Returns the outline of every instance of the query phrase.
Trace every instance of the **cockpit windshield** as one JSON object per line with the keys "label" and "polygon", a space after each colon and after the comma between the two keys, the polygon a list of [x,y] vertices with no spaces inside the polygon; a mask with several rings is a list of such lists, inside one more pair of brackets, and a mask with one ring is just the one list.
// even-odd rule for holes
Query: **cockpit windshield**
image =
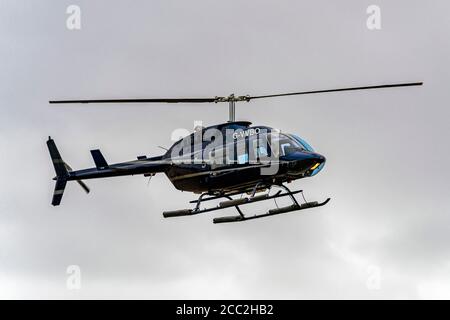
{"label": "cockpit windshield", "polygon": [[310,152],[314,152],[314,149],[303,139],[296,135],[290,135],[301,144],[302,144],[305,149]]}
{"label": "cockpit windshield", "polygon": [[272,133],[268,135],[269,141],[273,154],[277,157],[282,156],[286,156],[295,152],[300,151],[304,151],[305,149],[302,144],[287,135],[279,133]]}

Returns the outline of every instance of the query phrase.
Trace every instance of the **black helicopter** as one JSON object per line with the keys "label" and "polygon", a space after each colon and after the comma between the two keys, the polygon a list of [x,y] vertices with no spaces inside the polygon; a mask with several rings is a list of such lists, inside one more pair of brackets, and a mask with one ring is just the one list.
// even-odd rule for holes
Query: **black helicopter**
{"label": "black helicopter", "polygon": [[[89,194],[89,189],[83,181],[89,179],[141,174],[150,178],[157,173],[165,173],[177,189],[201,194],[198,199],[190,201],[194,208],[163,212],[163,217],[189,216],[234,207],[239,215],[214,218],[213,223],[238,222],[321,206],[329,203],[330,197],[322,202],[307,202],[301,190],[291,191],[285,184],[295,180],[316,175],[324,166],[326,158],[315,152],[309,144],[297,135],[285,133],[267,126],[253,126],[247,121],[235,121],[235,103],[243,101],[248,102],[256,99],[333,92],[415,86],[421,86],[422,82],[370,86],[308,91],[256,96],[236,96],[232,94],[226,97],[202,98],[127,99],[101,100],[64,100],[48,101],[52,104],[87,103],[214,103],[225,102],[229,103],[229,122],[203,128],[196,128],[194,133],[177,141],[162,155],[154,157],[138,156],[136,160],[121,163],[109,164],[99,150],[90,150],[96,167],[73,171],[67,163],[63,161],[53,139],[49,137],[47,144],[56,174],[56,183],[52,201],[52,205],[56,206],[60,204],[67,182],[76,181]],[[252,215],[245,215],[240,207],[244,205],[277,198],[289,196],[293,204],[283,207],[277,207],[262,214]],[[207,201],[225,199],[214,206],[202,209],[201,204]],[[293,195],[302,194],[303,203],[299,203]]]}

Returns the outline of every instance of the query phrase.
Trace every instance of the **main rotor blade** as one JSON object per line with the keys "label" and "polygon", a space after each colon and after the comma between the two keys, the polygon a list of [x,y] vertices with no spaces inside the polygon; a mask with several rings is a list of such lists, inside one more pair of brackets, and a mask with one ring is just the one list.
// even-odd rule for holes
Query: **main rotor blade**
{"label": "main rotor blade", "polygon": [[321,93],[348,91],[374,89],[391,88],[398,87],[419,86],[423,85],[423,82],[415,82],[413,83],[407,83],[391,84],[371,86],[357,87],[353,87],[333,89],[320,90],[308,91],[288,93],[276,94],[269,95],[253,96],[248,97],[248,100],[255,99],[265,98],[278,97],[286,96],[301,95]]}
{"label": "main rotor blade", "polygon": [[86,100],[54,100],[48,102],[51,104],[76,104],[80,103],[84,104],[93,103],[167,103],[211,103],[235,101],[249,101],[253,99],[300,95],[323,93],[333,92],[348,91],[389,88],[415,86],[421,86],[424,82],[415,82],[411,83],[388,84],[372,86],[356,87],[320,90],[297,92],[267,95],[253,96],[237,96],[231,95],[227,97],[201,98],[161,98],[139,99],[108,99]]}
{"label": "main rotor blade", "polygon": [[88,100],[57,100],[49,101],[50,104],[74,104],[81,103],[85,104],[90,103],[207,103],[216,102],[216,98],[158,98],[156,99],[110,99]]}

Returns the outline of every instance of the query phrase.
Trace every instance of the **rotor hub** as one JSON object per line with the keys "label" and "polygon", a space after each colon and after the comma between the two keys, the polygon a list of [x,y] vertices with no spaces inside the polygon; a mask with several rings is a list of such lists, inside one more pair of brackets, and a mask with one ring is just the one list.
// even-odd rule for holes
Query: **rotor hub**
{"label": "rotor hub", "polygon": [[214,101],[215,103],[222,102],[231,102],[231,101],[235,102],[240,101],[244,101],[248,102],[252,99],[251,98],[249,95],[241,96],[235,96],[234,94],[230,94],[229,96],[224,97],[216,96]]}

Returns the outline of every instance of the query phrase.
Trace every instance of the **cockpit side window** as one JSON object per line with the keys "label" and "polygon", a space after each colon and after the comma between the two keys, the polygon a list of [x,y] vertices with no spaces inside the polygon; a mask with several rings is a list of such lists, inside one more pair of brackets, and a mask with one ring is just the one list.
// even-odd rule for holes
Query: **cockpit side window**
{"label": "cockpit side window", "polygon": [[239,165],[246,164],[249,162],[248,141],[248,139],[238,139],[236,142],[236,153],[237,157],[236,157],[238,166]]}
{"label": "cockpit side window", "polygon": [[269,155],[268,145],[266,137],[263,135],[256,135],[258,136],[253,136],[248,139],[249,149],[249,153],[250,157],[249,162],[252,163],[260,163],[262,159],[266,159]]}
{"label": "cockpit side window", "polygon": [[289,154],[289,149],[291,146],[291,144],[289,143],[284,143],[280,145],[281,155],[285,156],[285,155]]}
{"label": "cockpit side window", "polygon": [[222,166],[225,164],[224,153],[225,149],[223,148],[218,148],[213,150],[212,150],[209,155],[209,160],[212,168],[214,168]]}
{"label": "cockpit side window", "polygon": [[235,162],[234,157],[234,144],[229,144],[227,145],[215,148],[209,152],[208,157],[209,161],[211,165],[212,169],[219,167],[225,166],[231,164]]}

